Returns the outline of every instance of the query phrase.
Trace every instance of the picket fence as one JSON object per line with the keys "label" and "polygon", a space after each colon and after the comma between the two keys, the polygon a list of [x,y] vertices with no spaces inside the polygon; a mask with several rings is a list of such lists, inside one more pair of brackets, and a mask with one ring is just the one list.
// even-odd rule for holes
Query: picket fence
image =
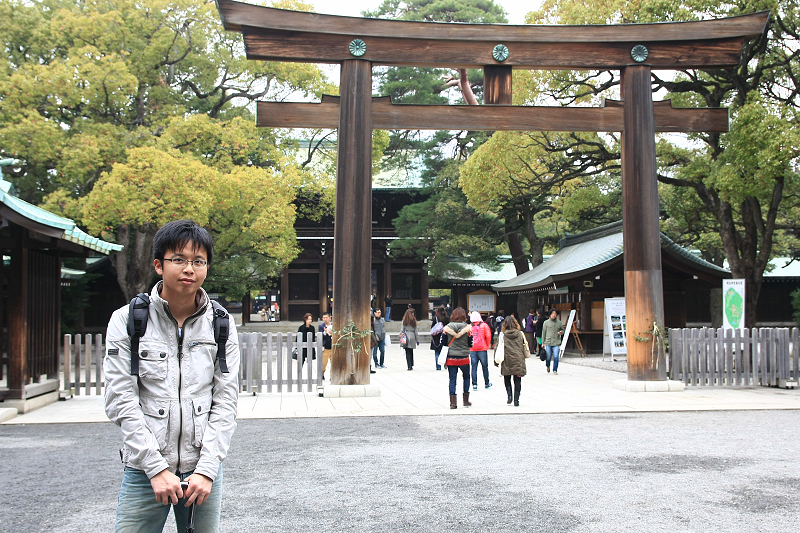
{"label": "picket fence", "polygon": [[[322,340],[320,334],[315,341],[305,341],[300,333],[267,333],[239,333],[238,337],[240,349],[239,383],[241,392],[262,392],[266,384],[266,392],[301,391],[304,385],[310,393],[323,383],[322,354]],[[101,395],[104,383],[103,362],[105,348],[102,334],[80,336],[66,334],[63,339],[63,349],[60,362],[61,374],[61,390],[68,394]],[[314,352],[316,359],[311,359],[312,364],[303,364],[302,357],[303,349],[308,350],[309,359]],[[299,356],[294,360],[295,349]]]}
{"label": "picket fence", "polygon": [[739,330],[703,328],[699,329],[669,329],[668,373],[670,379],[683,381],[686,385],[746,387],[751,386],[783,386],[792,381],[797,382],[800,375],[799,355],[800,347],[800,333],[798,328],[758,328]]}

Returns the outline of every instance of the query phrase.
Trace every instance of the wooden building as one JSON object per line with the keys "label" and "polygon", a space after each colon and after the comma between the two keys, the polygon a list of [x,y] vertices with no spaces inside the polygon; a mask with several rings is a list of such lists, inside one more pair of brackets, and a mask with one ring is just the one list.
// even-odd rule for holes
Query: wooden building
{"label": "wooden building", "polygon": [[[530,294],[534,307],[553,308],[563,312],[576,309],[580,327],[580,334],[587,351],[600,352],[602,347],[604,298],[625,296],[623,261],[623,246],[622,223],[617,222],[579,234],[566,237],[559,242],[559,249],[551,258],[530,271],[506,281],[493,285],[493,289],[500,294]],[[711,290],[721,288],[722,279],[732,277],[728,270],[709,263],[672,242],[669,238],[661,233],[661,259],[663,270],[664,321],[667,328],[686,327],[687,323],[711,322]]]}
{"label": "wooden building", "polygon": [[[420,189],[408,188],[385,187],[372,189],[372,199],[371,293],[377,297],[377,305],[385,314],[385,296],[392,293],[392,318],[398,320],[409,304],[414,307],[418,317],[423,317],[423,309],[428,309],[428,281],[427,270],[422,260],[411,258],[395,258],[389,256],[389,244],[398,238],[392,222],[404,206],[422,201],[425,195]],[[305,313],[311,313],[315,320],[330,309],[331,303],[336,310],[336,303],[333,299],[333,279],[334,217],[324,217],[319,223],[299,218],[295,225],[298,243],[302,251],[283,271],[280,282],[280,298],[281,320],[300,321]]]}
{"label": "wooden building", "polygon": [[2,358],[0,366],[0,400],[24,400],[58,390],[60,318],[61,259],[67,257],[85,257],[92,252],[106,254],[123,248],[88,235],[80,230],[73,221],[53,214],[21,200],[14,195],[11,183],[0,179],[0,244],[4,259],[0,264],[0,278],[2,282],[2,300],[0,304],[0,343]]}

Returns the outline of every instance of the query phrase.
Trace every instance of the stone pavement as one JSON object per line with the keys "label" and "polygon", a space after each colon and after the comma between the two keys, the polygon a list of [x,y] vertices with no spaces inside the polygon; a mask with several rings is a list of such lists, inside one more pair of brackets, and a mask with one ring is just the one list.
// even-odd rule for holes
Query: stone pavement
{"label": "stone pavement", "polygon": [[[535,358],[528,359],[528,374],[522,381],[522,394],[519,407],[507,406],[503,380],[498,368],[491,366],[490,377],[494,387],[485,390],[479,367],[479,389],[471,394],[472,407],[463,409],[459,393],[459,409],[449,410],[448,373],[434,370],[433,353],[425,346],[415,351],[415,369],[407,372],[404,355],[398,345],[387,348],[386,361],[387,369],[381,369],[371,376],[372,382],[381,388],[381,396],[369,398],[322,398],[316,391],[250,394],[241,394],[239,401],[239,419],[342,417],[369,417],[431,415],[485,415],[519,413],[609,413],[677,411],[750,410],[783,410],[800,409],[800,391],[768,388],[710,388],[689,387],[683,392],[657,393],[632,393],[612,389],[612,382],[625,374],[571,363],[569,357],[562,362],[557,376],[545,372],[544,363]],[[101,396],[78,396],[70,400],[56,403],[5,422],[9,424],[88,422],[106,422]],[[461,390],[460,373],[457,388]]]}

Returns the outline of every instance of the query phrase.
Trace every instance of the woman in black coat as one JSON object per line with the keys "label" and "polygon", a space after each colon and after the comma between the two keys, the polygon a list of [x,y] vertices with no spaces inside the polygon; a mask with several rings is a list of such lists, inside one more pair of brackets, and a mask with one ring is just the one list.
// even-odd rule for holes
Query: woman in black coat
{"label": "woman in black coat", "polygon": [[[312,342],[315,340],[315,336],[316,330],[311,324],[313,317],[310,313],[306,313],[303,318],[303,324],[297,329],[298,333],[302,333],[302,340]],[[307,349],[303,348],[302,351],[302,360],[304,364],[307,357]],[[315,350],[312,349],[312,359],[316,359]]]}

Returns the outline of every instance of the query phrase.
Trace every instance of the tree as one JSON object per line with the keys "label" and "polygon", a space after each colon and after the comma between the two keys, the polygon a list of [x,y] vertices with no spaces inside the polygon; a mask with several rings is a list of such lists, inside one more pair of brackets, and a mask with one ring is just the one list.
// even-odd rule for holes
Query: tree
{"label": "tree", "polygon": [[111,172],[103,175],[90,193],[78,201],[82,219],[90,231],[125,245],[123,251],[111,253],[120,286],[128,299],[148,288],[153,278],[151,248],[156,229],[168,221],[189,217],[203,226],[208,226],[215,235],[215,265],[220,264],[218,272],[210,271],[211,283],[222,287],[227,294],[240,297],[253,279],[263,280],[278,273],[283,263],[288,263],[297,253],[293,226],[294,210],[292,202],[299,177],[291,173],[279,173],[254,167],[235,167],[228,173],[223,173],[187,154],[174,150],[162,150],[150,147],[130,149],[127,162],[116,164]]}
{"label": "tree", "polygon": [[[547,242],[555,244],[562,232],[557,229],[560,224],[569,227],[569,221],[586,219],[592,216],[606,224],[619,215],[619,200],[618,187],[612,186],[610,192],[601,187],[610,180],[618,181],[619,153],[594,134],[581,134],[530,132],[496,132],[486,143],[479,147],[461,168],[460,184],[471,206],[483,212],[493,212],[504,220],[506,233],[521,231],[529,244],[529,253],[520,259],[534,267],[543,262],[544,247]],[[580,152],[571,149],[576,146],[582,146]],[[527,266],[516,270],[528,270]]]}
{"label": "tree", "polygon": [[427,259],[427,267],[431,278],[444,280],[466,276],[472,273],[464,263],[480,264],[491,268],[497,265],[498,247],[503,241],[503,224],[493,215],[483,213],[468,206],[464,194],[458,187],[458,162],[451,161],[440,171],[438,187],[430,189],[436,191],[424,201],[406,206],[401,210],[398,218],[393,221],[400,238],[391,244],[391,255]]}
{"label": "tree", "polygon": [[[693,134],[688,137],[692,147],[676,158],[676,149],[662,149],[659,164],[659,180],[664,184],[690,191],[691,203],[701,206],[706,213],[696,217],[689,216],[679,200],[675,218],[666,212],[665,228],[675,232],[686,241],[697,235],[696,245],[716,247],[705,251],[707,256],[718,258],[721,249],[734,277],[746,279],[746,325],[756,324],[756,308],[764,272],[777,242],[796,232],[797,220],[788,214],[796,212],[798,193],[797,115],[800,90],[798,71],[800,51],[797,46],[799,11],[797,4],[788,0],[738,1],[723,3],[648,0],[634,4],[610,4],[598,1],[546,1],[540,10],[529,14],[528,22],[575,24],[617,22],[645,22],[727,17],[767,9],[773,10],[767,34],[746,44],[739,66],[730,70],[684,71],[674,76],[653,75],[653,91],[666,89],[677,106],[729,107],[733,118],[731,131],[726,134]],[[551,96],[565,101],[575,97],[575,93],[594,96],[614,87],[619,81],[610,73],[550,77]],[[664,207],[676,208],[675,200],[688,199],[684,194],[671,194]],[[718,234],[718,240],[709,238],[712,233]],[[572,88],[564,93],[568,81]]]}
{"label": "tree", "polygon": [[317,66],[249,61],[244,56],[238,35],[223,32],[215,4],[198,0],[156,0],[85,3],[68,0],[9,1],[0,5],[0,36],[8,52],[0,68],[0,154],[17,159],[19,164],[5,173],[25,200],[35,203],[60,187],[79,197],[89,192],[96,180],[116,162],[125,160],[125,149],[145,145],[161,134],[172,117],[203,113],[215,118],[250,115],[245,105],[257,99],[280,98],[292,91],[318,95],[328,86]]}
{"label": "tree", "polygon": [[[247,61],[238,35],[223,31],[215,4],[198,0],[81,3],[64,0],[10,1],[0,6],[0,33],[9,52],[0,74],[0,152],[19,161],[9,174],[24,198],[71,217],[90,230],[127,246],[113,258],[120,287],[127,296],[146,289],[152,277],[150,247],[156,227],[176,217],[190,217],[209,227],[217,238],[217,258],[209,283],[231,296],[255,280],[262,284],[296,253],[291,228],[297,210],[293,204],[300,191],[313,197],[326,188],[327,182],[310,169],[304,172],[292,158],[297,143],[280,130],[256,129],[248,104],[258,99],[280,99],[293,92],[316,96],[333,90],[318,67],[311,65]],[[310,10],[310,5],[289,1],[275,5]],[[312,217],[319,206],[303,206],[303,212]]]}

